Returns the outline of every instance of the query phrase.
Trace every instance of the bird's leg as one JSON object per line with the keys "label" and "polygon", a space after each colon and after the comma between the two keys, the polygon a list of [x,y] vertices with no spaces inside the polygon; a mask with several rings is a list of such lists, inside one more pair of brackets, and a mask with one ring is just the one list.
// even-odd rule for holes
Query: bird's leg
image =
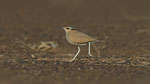
{"label": "bird's leg", "polygon": [[70,60],[72,63],[73,59],[74,61],[75,59],[79,53],[80,51],[80,47],[78,45],[78,51],[74,57],[72,57],[74,58]]}
{"label": "bird's leg", "polygon": [[90,52],[90,44],[92,43],[88,42],[88,52],[89,56],[93,56]]}

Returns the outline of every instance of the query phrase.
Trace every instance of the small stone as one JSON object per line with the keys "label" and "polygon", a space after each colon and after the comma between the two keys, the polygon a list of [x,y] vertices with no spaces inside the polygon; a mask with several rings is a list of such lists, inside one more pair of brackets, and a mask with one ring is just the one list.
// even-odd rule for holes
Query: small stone
{"label": "small stone", "polygon": [[32,58],[35,58],[35,55],[31,55]]}
{"label": "small stone", "polygon": [[69,78],[67,77],[65,77],[65,80],[69,80]]}
{"label": "small stone", "polygon": [[77,79],[81,79],[81,76],[78,76]]}
{"label": "small stone", "polygon": [[94,68],[92,67],[90,67],[90,70],[94,70]]}
{"label": "small stone", "polygon": [[82,69],[79,67],[76,69],[80,71]]}

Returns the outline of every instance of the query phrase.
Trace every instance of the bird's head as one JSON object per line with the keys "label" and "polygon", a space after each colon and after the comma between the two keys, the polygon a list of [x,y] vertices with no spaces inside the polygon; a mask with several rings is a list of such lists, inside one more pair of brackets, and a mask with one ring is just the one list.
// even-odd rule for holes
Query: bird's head
{"label": "bird's head", "polygon": [[72,27],[70,26],[66,26],[62,28],[67,32],[67,31],[71,31],[76,30]]}

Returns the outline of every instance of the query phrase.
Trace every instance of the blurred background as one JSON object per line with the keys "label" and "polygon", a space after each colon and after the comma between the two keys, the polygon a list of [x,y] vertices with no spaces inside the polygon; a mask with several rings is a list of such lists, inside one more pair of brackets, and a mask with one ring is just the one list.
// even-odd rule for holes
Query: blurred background
{"label": "blurred background", "polygon": [[131,17],[142,16],[149,16],[150,12],[149,11],[149,0],[142,0],[144,1],[138,0],[125,0],[127,1],[121,0],[98,0],[100,1],[94,0],[93,1],[87,0],[43,0],[45,1],[37,0],[32,0],[28,1],[24,0],[12,0],[14,1],[6,0],[1,0],[0,7],[1,14],[1,18],[4,18],[9,17],[13,19],[15,19],[17,16],[22,21],[30,19],[36,20],[41,19],[41,21],[47,20],[51,21],[55,20],[56,23],[57,20],[66,23],[64,22],[76,23],[80,23],[82,22],[91,20],[95,22],[109,22],[107,21],[115,22],[120,19],[124,17],[131,16]]}
{"label": "blurred background", "polygon": [[[149,0],[142,0],[144,1],[138,0],[106,0],[98,0],[100,1],[94,0],[93,1],[87,0],[43,0],[45,1],[37,0],[32,0],[28,1],[24,0],[12,0],[14,1],[8,0],[0,0],[0,28],[7,29],[7,28],[15,31],[24,31],[19,33],[19,35],[24,35],[23,33],[29,34],[27,33],[32,32],[32,34],[37,33],[35,34],[39,33],[39,35],[43,34],[44,31],[53,31],[58,33],[62,33],[60,29],[61,29],[62,26],[71,25],[82,31],[87,32],[90,30],[92,31],[96,30],[104,32],[106,31],[102,31],[109,28],[105,27],[104,29],[103,25],[112,26],[112,24],[127,24],[127,23],[131,24],[131,21],[133,25],[129,25],[131,26],[135,26],[134,24],[139,27],[143,24],[148,23],[150,22],[150,14],[149,9],[150,5],[149,4]],[[61,34],[55,35],[55,37],[52,35],[56,33],[53,33],[49,32],[49,35],[45,36],[44,40],[45,39],[49,39],[50,38],[57,40]],[[92,28],[96,28],[94,30],[90,29]],[[32,31],[27,31],[30,30],[34,30],[34,32]],[[82,30],[85,29],[87,30]]]}
{"label": "blurred background", "polygon": [[[136,84],[140,83],[141,84],[148,83],[150,75],[150,70],[149,66],[150,62],[149,54],[150,50],[150,10],[150,0],[0,0],[0,75],[0,80],[2,80],[2,84],[7,83],[8,78],[16,81],[13,83],[26,82],[26,78],[31,82],[35,82],[31,84],[33,84],[38,81],[40,83],[54,83],[59,84],[72,83],[76,83],[80,84],[85,83],[109,83],[113,84],[120,83],[124,84],[129,83]],[[60,55],[65,54],[75,53],[78,47],[70,45],[66,40],[64,31],[61,27],[66,26],[71,25],[78,30],[97,38],[104,39],[105,35],[109,37],[106,44],[106,48],[101,53],[101,58],[90,58],[87,56],[87,50],[83,49],[80,56],[75,62],[71,63],[66,62],[58,60],[55,60],[55,58],[66,58]],[[30,43],[34,44],[43,41],[56,41],[59,46],[58,51],[57,49],[53,52],[41,54],[40,55],[24,46],[20,43],[17,43],[18,39],[26,43]],[[38,58],[49,58],[40,62]],[[117,64],[120,59],[122,64]],[[20,82],[16,82],[19,78]]]}

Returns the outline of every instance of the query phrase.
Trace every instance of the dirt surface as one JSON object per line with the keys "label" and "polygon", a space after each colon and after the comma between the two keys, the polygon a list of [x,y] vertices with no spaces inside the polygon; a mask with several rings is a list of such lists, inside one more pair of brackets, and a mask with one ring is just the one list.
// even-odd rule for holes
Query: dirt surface
{"label": "dirt surface", "polygon": [[[150,16],[148,16],[150,13],[148,10],[149,6],[146,1],[141,2],[137,0],[137,3],[131,2],[129,0],[122,2],[115,0],[108,2],[104,0],[97,2],[90,2],[90,0],[75,0],[77,1],[70,0],[70,2],[65,0],[61,1],[57,0],[55,1],[51,0],[47,0],[43,1],[37,0],[36,1],[32,0],[30,2],[23,0],[22,1],[18,0],[10,1],[6,0],[0,2],[0,54],[0,84],[19,84],[17,83],[26,84],[68,84],[93,84],[91,83],[97,84],[101,83],[102,84],[149,84],[150,72]],[[73,62],[69,62],[77,51],[77,46],[72,45],[67,42],[65,38],[65,33],[62,27],[67,25],[71,25],[76,28],[76,29],[94,37],[104,40],[105,36],[109,36],[106,42],[106,48],[99,50],[100,54],[99,57],[96,52],[92,46],[92,54],[95,56],[93,57],[88,56],[87,51],[87,46],[83,46],[79,55]],[[51,48],[49,50],[39,51],[29,48],[24,44],[36,45],[46,41],[54,41],[59,45],[55,49]],[[99,48],[101,43],[94,44]]]}

